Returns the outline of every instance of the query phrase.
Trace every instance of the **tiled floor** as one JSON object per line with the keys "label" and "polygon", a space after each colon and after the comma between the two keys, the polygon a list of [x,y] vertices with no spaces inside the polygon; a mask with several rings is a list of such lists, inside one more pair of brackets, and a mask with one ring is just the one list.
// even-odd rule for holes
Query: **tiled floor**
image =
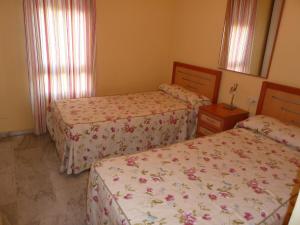
{"label": "tiled floor", "polygon": [[47,135],[39,137],[31,135],[0,139],[0,210],[9,220],[12,225],[85,225],[86,191],[88,176],[88,171],[76,176],[68,176],[59,173],[59,161],[55,152],[55,148],[53,143]]}

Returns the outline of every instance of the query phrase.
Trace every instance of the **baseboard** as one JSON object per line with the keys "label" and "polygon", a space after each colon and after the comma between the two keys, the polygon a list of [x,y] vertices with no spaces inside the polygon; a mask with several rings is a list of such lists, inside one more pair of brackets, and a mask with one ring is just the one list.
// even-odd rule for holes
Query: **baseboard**
{"label": "baseboard", "polygon": [[3,138],[15,136],[19,136],[23,135],[32,134],[33,132],[33,130],[23,130],[25,131],[20,131],[4,132],[0,132],[0,138]]}

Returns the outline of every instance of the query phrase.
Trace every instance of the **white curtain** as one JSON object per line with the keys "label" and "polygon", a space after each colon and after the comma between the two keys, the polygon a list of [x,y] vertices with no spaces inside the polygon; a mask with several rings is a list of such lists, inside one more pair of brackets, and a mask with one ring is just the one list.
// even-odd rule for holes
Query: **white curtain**
{"label": "white curtain", "polygon": [[96,11],[95,0],[24,0],[24,10],[26,34],[27,46],[27,54],[31,95],[31,100],[35,123],[35,134],[41,134],[46,132],[46,116],[47,108],[51,101],[68,98],[90,97],[94,95],[94,83],[95,78],[94,67],[96,40],[95,33]]}

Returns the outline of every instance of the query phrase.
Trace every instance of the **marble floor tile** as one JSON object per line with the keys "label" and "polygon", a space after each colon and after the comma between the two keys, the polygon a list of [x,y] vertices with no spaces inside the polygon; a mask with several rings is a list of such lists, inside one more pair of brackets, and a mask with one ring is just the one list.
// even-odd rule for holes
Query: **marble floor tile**
{"label": "marble floor tile", "polygon": [[60,161],[57,154],[56,149],[54,142],[49,142],[45,148],[44,147],[43,161],[44,161],[46,165],[48,170],[51,172],[55,172],[59,173],[60,165]]}
{"label": "marble floor tile", "polygon": [[59,168],[60,162],[58,158],[54,144],[47,135],[39,137],[32,135],[24,135],[26,136],[13,137],[2,139],[0,141],[0,211],[5,213],[13,225],[85,225],[86,201],[86,194],[89,172],[84,172],[78,175],[68,176],[59,172]]}
{"label": "marble floor tile", "polygon": [[15,203],[17,202],[5,205],[0,205],[0,210],[1,214],[3,214],[11,225],[18,225],[18,220],[17,216],[18,218],[17,211],[17,203]]}
{"label": "marble floor tile", "polygon": [[24,136],[20,136],[18,140],[19,141],[14,141],[16,142],[14,146],[13,144],[15,150],[21,150],[33,148],[45,148],[51,141],[50,137],[47,135],[38,136],[32,135],[26,135]]}
{"label": "marble floor tile", "polygon": [[4,149],[11,149],[12,147],[12,143],[8,141],[7,141],[4,139],[0,139],[0,151]]}
{"label": "marble floor tile", "polygon": [[13,167],[8,167],[0,170],[0,205],[6,205],[15,202],[17,197],[16,181]]}
{"label": "marble floor tile", "polygon": [[84,224],[86,213],[86,195],[87,191],[88,179],[89,172],[84,172],[78,175],[74,176],[66,176],[65,174],[61,174],[53,172],[50,173],[50,178],[53,185],[54,191],[56,194],[58,206],[65,210],[67,222],[77,221],[77,224]]}
{"label": "marble floor tile", "polygon": [[15,148],[24,138],[24,136],[14,136],[10,137],[2,138],[0,140],[0,150],[1,148],[1,147],[6,146],[10,146],[8,147]]}
{"label": "marble floor tile", "polygon": [[18,225],[22,225],[33,224],[37,223],[48,215],[50,211],[53,211],[57,206],[56,198],[51,195],[47,193],[40,192],[39,198],[35,199],[31,198],[25,195],[23,197],[22,194],[18,197]]}
{"label": "marble floor tile", "polygon": [[10,167],[14,167],[15,163],[14,162],[14,150],[12,148],[6,147],[8,148],[0,148],[0,170]]}
{"label": "marble floor tile", "polygon": [[[16,152],[16,179],[17,187],[18,207],[20,224],[35,223],[35,221],[39,221],[40,217],[44,215],[51,208],[55,207],[56,201],[56,196],[53,190],[53,187],[49,176],[49,172],[44,161],[44,156],[45,152],[43,148],[38,147],[25,150]],[[30,205],[30,208],[25,206]],[[37,214],[36,212],[40,212]]]}

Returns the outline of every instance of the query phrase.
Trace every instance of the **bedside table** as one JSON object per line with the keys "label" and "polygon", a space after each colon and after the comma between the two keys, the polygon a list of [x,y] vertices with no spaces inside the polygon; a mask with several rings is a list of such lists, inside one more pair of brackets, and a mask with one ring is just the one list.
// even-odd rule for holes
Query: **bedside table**
{"label": "bedside table", "polygon": [[232,129],[235,125],[238,122],[248,118],[249,114],[248,112],[238,108],[231,110],[224,108],[224,104],[212,104],[214,105],[204,106],[200,107],[199,110],[198,119],[197,136],[205,136],[210,135],[227,130]]}

